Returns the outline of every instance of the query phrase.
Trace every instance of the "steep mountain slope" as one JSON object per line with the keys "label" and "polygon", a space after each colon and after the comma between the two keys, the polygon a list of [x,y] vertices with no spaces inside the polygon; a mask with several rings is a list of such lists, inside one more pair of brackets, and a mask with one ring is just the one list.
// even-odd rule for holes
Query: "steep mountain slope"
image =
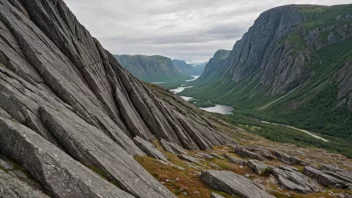
{"label": "steep mountain slope", "polygon": [[[77,20],[62,0],[22,0],[0,0],[0,150],[0,154],[16,162],[41,184],[44,193],[53,197],[176,197],[132,158],[132,156],[145,156],[145,152],[133,142],[132,138],[138,136],[146,140],[162,140],[190,149],[210,149],[214,146],[233,142],[230,138],[219,132],[219,122],[207,116],[199,115],[194,107],[190,106],[179,98],[156,87],[142,83],[121,66],[111,54],[103,48]],[[33,191],[33,195],[44,196]],[[8,176],[0,178],[1,182]],[[1,187],[0,194],[4,192]]]}
{"label": "steep mountain slope", "polygon": [[116,59],[121,63],[121,65],[134,75],[136,77],[142,80],[149,82],[161,82],[179,80],[185,80],[189,78],[189,74],[182,71],[179,67],[175,65],[171,59],[166,57],[160,56],[155,56],[133,55],[135,56],[129,55],[115,55]]}
{"label": "steep mountain slope", "polygon": [[191,75],[201,75],[203,73],[205,66],[205,64],[194,65],[188,64],[184,61],[182,60],[178,60],[174,59],[173,61],[172,59],[173,64],[181,70],[184,74]]}
{"label": "steep mountain slope", "polygon": [[206,81],[210,81],[215,80],[221,77],[222,74],[226,68],[226,61],[230,53],[230,51],[224,50],[218,50],[215,54],[213,58],[211,58],[207,64],[205,69],[203,73],[199,78],[201,78],[198,80],[202,82]]}
{"label": "steep mountain slope", "polygon": [[194,84],[194,88],[186,90],[183,94],[204,99],[210,99],[216,102],[232,105],[237,109],[263,119],[285,123],[331,136],[342,138],[341,141],[346,141],[352,137],[352,132],[350,128],[352,124],[352,105],[350,75],[352,60],[352,4],[348,5],[326,6],[304,5],[291,5],[274,8],[262,13],[245,35],[236,44],[226,60],[215,64],[220,68],[216,78],[206,77],[214,74],[213,65],[209,63],[202,76]]}

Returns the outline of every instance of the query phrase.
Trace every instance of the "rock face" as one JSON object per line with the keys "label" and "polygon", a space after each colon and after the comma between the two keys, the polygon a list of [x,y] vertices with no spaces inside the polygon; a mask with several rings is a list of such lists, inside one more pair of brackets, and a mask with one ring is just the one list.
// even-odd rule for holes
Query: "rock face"
{"label": "rock face", "polygon": [[1,152],[7,154],[13,159],[19,162],[25,168],[36,178],[40,181],[49,192],[51,196],[58,197],[98,197],[102,196],[107,197],[135,197],[118,188],[102,178],[91,170],[69,156],[58,148],[30,129],[17,122],[0,118],[0,134]]}
{"label": "rock face", "polygon": [[173,143],[168,142],[163,139],[160,142],[164,149],[169,152],[175,155],[186,155],[187,153],[187,151],[178,145]]}
{"label": "rock face", "polygon": [[208,185],[214,189],[218,190],[223,191],[231,195],[247,198],[271,198],[275,197],[263,190],[250,180],[244,177],[228,171],[223,171],[209,170],[201,173],[201,179]]}
{"label": "rock face", "polygon": [[154,158],[157,159],[162,160],[167,162],[168,161],[165,155],[156,148],[155,149],[154,145],[146,141],[140,137],[136,136],[133,140],[136,145],[149,156]]}
{"label": "rock face", "polygon": [[45,195],[45,194],[38,190],[34,189],[24,182],[23,182],[18,179],[11,176],[5,172],[1,170],[0,171],[0,197],[9,198],[13,197],[30,198],[34,198],[32,197],[39,198],[49,198],[49,196]]}
{"label": "rock face", "polygon": [[216,121],[197,114],[193,107],[185,103],[178,97],[160,88],[142,83],[121,66],[111,54],[103,48],[77,20],[62,0],[35,0],[31,1],[17,0],[0,0],[0,143],[0,154],[12,159],[27,170],[43,186],[50,196],[63,197],[176,197],[134,160],[133,156],[146,155],[145,147],[135,145],[133,138],[137,136],[146,141],[153,139],[165,139],[172,148],[180,151],[184,148],[189,149],[209,149],[213,146],[230,143],[231,139],[219,132]]}

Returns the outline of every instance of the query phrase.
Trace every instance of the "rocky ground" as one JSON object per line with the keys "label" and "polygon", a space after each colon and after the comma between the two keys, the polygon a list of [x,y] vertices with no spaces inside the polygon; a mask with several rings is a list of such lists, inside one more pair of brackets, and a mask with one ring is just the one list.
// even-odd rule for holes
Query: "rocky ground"
{"label": "rocky ground", "polygon": [[239,133],[236,138],[241,142],[246,142],[245,146],[234,145],[220,146],[214,147],[213,150],[203,151],[192,151],[180,150],[176,151],[170,147],[169,143],[163,141],[160,143],[157,141],[153,142],[158,151],[163,153],[167,160],[156,159],[151,157],[136,157],[136,160],[173,193],[180,197],[231,197],[235,196],[242,197],[300,197],[304,198],[317,197],[325,198],[336,197],[352,197],[352,171],[351,160],[340,155],[329,153],[323,150],[312,148],[302,148],[294,145],[274,143],[253,135],[243,133]]}

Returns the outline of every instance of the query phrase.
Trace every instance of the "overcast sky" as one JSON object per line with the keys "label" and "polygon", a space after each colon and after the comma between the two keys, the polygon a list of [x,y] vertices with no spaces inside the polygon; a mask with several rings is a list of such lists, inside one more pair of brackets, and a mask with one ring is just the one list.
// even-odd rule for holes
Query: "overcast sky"
{"label": "overcast sky", "polygon": [[352,0],[242,0],[64,0],[79,20],[91,33],[95,37],[102,43],[104,47],[114,54],[130,54],[161,55],[176,59],[182,59],[194,63],[204,62],[210,59],[218,49],[231,49],[236,41],[241,38],[261,12],[276,6],[288,4],[318,4],[323,5],[344,4],[351,3]]}

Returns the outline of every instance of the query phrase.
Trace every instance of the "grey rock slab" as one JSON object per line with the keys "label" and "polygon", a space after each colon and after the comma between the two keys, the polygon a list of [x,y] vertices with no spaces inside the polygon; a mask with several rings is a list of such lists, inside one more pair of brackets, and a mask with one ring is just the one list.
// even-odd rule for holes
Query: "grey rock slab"
{"label": "grey rock slab", "polygon": [[[64,146],[68,153],[76,159],[82,162],[98,168],[106,174],[109,179],[117,182],[121,188],[137,197],[174,197],[173,194],[153,177],[123,149],[115,142],[104,133],[95,127],[90,125],[75,114],[66,110],[60,110],[58,111],[49,107],[42,107],[40,111],[42,119],[48,129],[50,129],[59,142]],[[140,150],[136,145],[135,147]]]}
{"label": "grey rock slab", "polygon": [[211,153],[209,154],[216,158],[220,159],[225,160],[225,158],[215,153]]}
{"label": "grey rock slab", "polygon": [[[113,197],[130,198],[134,197],[108,182],[89,169],[73,159],[61,150],[30,129],[17,122],[0,118],[0,138],[1,152],[6,154],[10,157],[15,160],[26,169],[44,186],[51,196],[58,197],[75,197],[79,198],[92,197]],[[29,157],[22,157],[24,156],[31,156]]]}
{"label": "grey rock slab", "polygon": [[202,165],[197,159],[191,156],[185,155],[178,155],[179,158],[186,161],[197,164],[198,165]]}
{"label": "grey rock slab", "polygon": [[202,172],[200,177],[207,185],[216,190],[222,191],[228,194],[245,198],[275,198],[264,190],[260,188],[252,181],[242,176],[232,172],[228,171],[207,170]]}
{"label": "grey rock slab", "polygon": [[0,197],[5,198],[49,198],[49,196],[48,196],[39,190],[33,188],[24,182],[12,176],[1,170],[0,171]]}
{"label": "grey rock slab", "polygon": [[274,159],[275,157],[270,151],[265,149],[266,148],[258,147],[246,147],[247,150],[251,151],[260,155],[268,159]]}
{"label": "grey rock slab", "polygon": [[325,186],[332,186],[342,188],[340,187],[348,188],[349,186],[346,182],[327,174],[319,170],[309,166],[306,166],[304,169],[303,174],[304,174],[313,178],[315,178],[318,182],[319,183]]}
{"label": "grey rock slab", "polygon": [[[292,168],[285,166],[284,167],[280,166],[281,167],[276,167],[271,170],[272,174],[280,181],[282,181],[282,185],[287,188],[292,190],[294,186],[297,192],[306,193],[318,192],[322,189],[320,185],[313,179],[297,171],[293,168]],[[297,186],[293,185],[286,181],[289,181],[297,185]],[[299,186],[300,186],[300,188],[296,187]],[[287,184],[287,186],[284,185]]]}
{"label": "grey rock slab", "polygon": [[307,163],[300,159],[296,157],[288,155],[284,153],[278,151],[274,151],[274,155],[282,162],[289,165],[300,165],[304,166],[308,164]]}
{"label": "grey rock slab", "polygon": [[296,191],[302,193],[308,193],[311,191],[307,191],[307,189],[306,188],[291,181],[287,179],[286,179],[280,175],[279,175],[277,179],[278,179],[279,183],[285,188],[289,190]]}
{"label": "grey rock slab", "polygon": [[174,143],[168,142],[166,140],[162,139],[161,138],[160,142],[164,149],[169,152],[175,155],[186,155],[187,153],[187,151],[185,149],[178,145]]}
{"label": "grey rock slab", "polygon": [[245,161],[230,155],[225,153],[226,154],[223,154],[224,157],[232,163],[243,165],[246,165],[247,162]]}
{"label": "grey rock slab", "polygon": [[225,198],[223,196],[213,192],[212,194],[211,192],[211,198]]}
{"label": "grey rock slab", "polygon": [[235,153],[241,156],[241,157],[255,159],[260,161],[264,161],[265,159],[264,157],[260,155],[255,153],[248,150],[243,147],[237,146],[235,149]]}
{"label": "grey rock slab", "polygon": [[154,158],[157,159],[162,160],[166,162],[168,161],[165,155],[157,149],[154,145],[138,136],[133,139],[133,140],[136,145],[149,156]]}
{"label": "grey rock slab", "polygon": [[250,167],[253,171],[259,175],[261,175],[267,173],[271,170],[271,167],[267,165],[256,160],[248,160],[247,163],[248,167]]}

